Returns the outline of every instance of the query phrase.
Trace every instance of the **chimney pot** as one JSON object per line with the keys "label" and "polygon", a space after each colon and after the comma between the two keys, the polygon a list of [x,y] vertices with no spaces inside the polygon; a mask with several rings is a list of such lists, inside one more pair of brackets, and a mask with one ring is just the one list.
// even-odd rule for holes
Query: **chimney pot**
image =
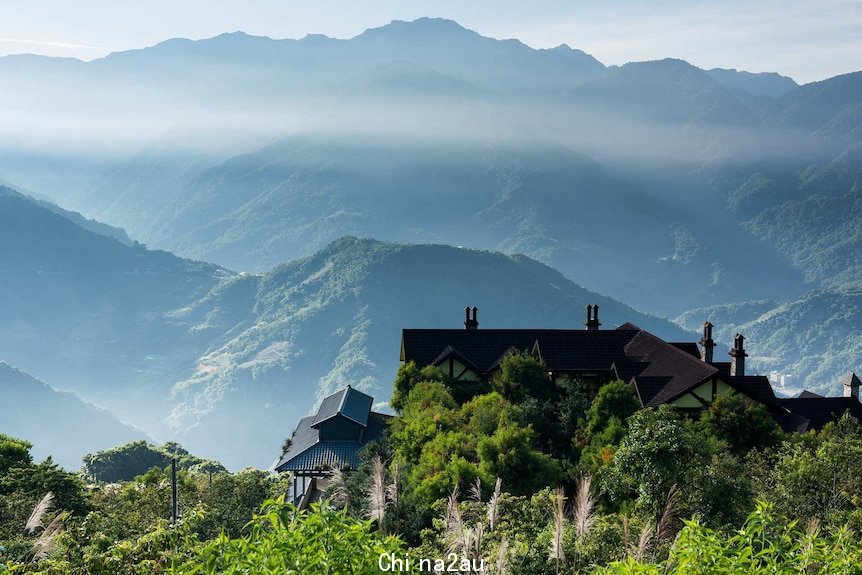
{"label": "chimney pot", "polygon": [[744,349],[744,337],[738,333],[734,337],[734,346],[729,353],[731,357],[730,375],[733,377],[741,377],[745,375],[745,359],[748,355]]}
{"label": "chimney pot", "polygon": [[[471,308],[468,305],[465,309],[465,320],[464,324],[466,330],[474,330],[478,328],[478,324],[477,315],[478,309],[475,305]],[[472,318],[471,315],[471,310],[472,308]]]}
{"label": "chimney pot", "polygon": [[843,380],[844,394],[845,397],[850,397],[858,401],[859,401],[860,391],[860,387],[862,383],[858,377],[852,371],[845,376]]}
{"label": "chimney pot", "polygon": [[599,307],[596,303],[596,305],[587,305],[587,318],[585,324],[585,329],[588,331],[595,331],[599,329],[600,323],[598,319],[598,311]]}
{"label": "chimney pot", "polygon": [[713,364],[715,343],[712,337],[712,331],[713,325],[708,321],[706,321],[703,326],[703,335],[700,341],[702,347],[701,358],[705,363]]}

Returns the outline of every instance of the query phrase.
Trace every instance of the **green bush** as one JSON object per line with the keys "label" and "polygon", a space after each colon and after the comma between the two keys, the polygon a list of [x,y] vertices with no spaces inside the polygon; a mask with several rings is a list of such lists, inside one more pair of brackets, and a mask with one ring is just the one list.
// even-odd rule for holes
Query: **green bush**
{"label": "green bush", "polygon": [[233,539],[223,535],[206,544],[190,559],[167,571],[176,575],[194,574],[247,575],[379,575],[378,560],[381,554],[402,554],[404,544],[398,539],[372,530],[372,522],[354,519],[345,511],[334,510],[326,504],[313,504],[309,511],[298,511],[281,499],[265,501],[260,515],[256,516],[247,535]]}
{"label": "green bush", "polygon": [[657,564],[642,563],[630,558],[593,571],[595,575],[649,574],[688,575],[794,575],[850,575],[862,573],[862,553],[856,540],[847,529],[839,529],[833,532],[821,532],[815,524],[803,528],[796,522],[775,513],[772,504],[760,502],[739,531],[726,533],[709,529],[695,521],[688,521],[678,537],[666,562]]}

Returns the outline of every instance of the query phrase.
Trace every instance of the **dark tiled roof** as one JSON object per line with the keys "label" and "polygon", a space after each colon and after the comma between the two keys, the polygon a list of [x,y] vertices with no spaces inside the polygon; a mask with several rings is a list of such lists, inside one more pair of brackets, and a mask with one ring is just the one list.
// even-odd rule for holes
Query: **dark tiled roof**
{"label": "dark tiled roof", "polygon": [[294,433],[293,442],[290,448],[282,457],[276,467],[276,471],[311,471],[332,468],[342,469],[348,467],[355,469],[360,465],[359,453],[365,444],[381,437],[391,416],[374,412],[370,412],[366,419],[368,423],[361,442],[357,441],[320,441],[318,429],[311,427],[314,418],[310,416],[301,419]]}
{"label": "dark tiled roof", "polygon": [[807,390],[803,390],[798,397],[801,398],[823,398],[824,396],[815,393]]}
{"label": "dark tiled roof", "polygon": [[848,397],[830,397],[800,398],[781,398],[776,400],[779,405],[787,409],[792,413],[807,418],[809,422],[808,429],[820,429],[827,423],[841,417],[845,412],[849,411],[850,415],[858,419],[862,419],[862,404],[857,399]]}
{"label": "dark tiled roof", "polygon": [[328,441],[318,443],[292,459],[279,464],[277,471],[304,471],[351,468],[355,469],[359,464],[358,454],[361,447],[357,442],[349,441]]}
{"label": "dark tiled roof", "polygon": [[[642,378],[669,377],[667,384],[647,402],[644,406],[657,406],[673,400],[717,373],[716,368],[667,343],[648,332],[641,331],[629,342],[625,349],[628,356],[632,359],[636,358],[649,364],[635,379],[636,386]],[[640,390],[638,395],[644,395]]]}
{"label": "dark tiled roof", "polygon": [[767,408],[780,427],[786,432],[803,432],[809,427],[810,421],[802,415],[795,414],[791,412],[777,403],[773,403],[772,405],[768,405]]}
{"label": "dark tiled roof", "polygon": [[350,385],[338,392],[325,398],[321,404],[312,424],[315,428],[321,423],[339,415],[343,416],[361,425],[366,427],[369,412],[373,402],[373,398],[352,388]]}
{"label": "dark tiled roof", "polygon": [[680,350],[685,352],[697,359],[701,361],[701,356],[700,349],[697,343],[693,342],[669,342],[669,345],[673,346]]}
{"label": "dark tiled roof", "polygon": [[319,439],[319,433],[317,429],[310,426],[314,420],[314,415],[301,418],[291,438],[291,444],[288,450],[282,456],[276,468],[307,450],[317,443]]}
{"label": "dark tiled roof", "polygon": [[614,361],[625,359],[624,346],[637,332],[630,330],[600,330],[596,331],[539,329],[404,329],[402,336],[403,361],[414,361],[418,366],[431,365],[448,348],[454,349],[462,356],[469,359],[481,374],[489,372],[510,348],[531,352],[538,342],[538,351],[550,371],[609,370]]}
{"label": "dark tiled roof", "polygon": [[730,362],[713,362],[712,365],[717,368],[720,374],[725,378],[730,377]]}
{"label": "dark tiled roof", "polygon": [[643,362],[623,360],[621,361],[614,362],[612,368],[615,374],[618,379],[628,383],[634,378],[645,370],[648,364]]}
{"label": "dark tiled roof", "polygon": [[762,403],[769,404],[774,402],[776,398],[770,382],[766,376],[752,375],[754,376],[748,376],[729,378],[726,381],[737,389],[753,399]]}
{"label": "dark tiled roof", "polygon": [[861,383],[859,379],[854,372],[849,372],[842,377],[840,382],[842,386],[853,387],[858,387],[862,386],[862,381]]}
{"label": "dark tiled roof", "polygon": [[625,347],[639,332],[628,330],[593,331],[579,330],[562,332],[549,331],[536,334],[537,348],[548,369],[552,371],[610,371],[615,362],[625,361],[627,357]]}
{"label": "dark tiled roof", "polygon": [[526,351],[532,349],[535,339],[536,330],[518,329],[477,329],[473,330],[441,329],[404,329],[402,333],[402,359],[406,362],[414,361],[418,366],[433,365],[435,359],[448,347],[455,349],[464,356],[470,358],[471,362],[482,373],[488,370],[503,353],[511,347]]}
{"label": "dark tiled roof", "polygon": [[[731,362],[704,363],[700,358],[700,349],[695,342],[668,343],[630,323],[626,323],[613,330],[479,329],[472,330],[450,329],[404,329],[402,337],[402,361],[416,361],[419,366],[432,365],[451,355],[480,374],[486,375],[498,365],[501,358],[511,349],[530,351],[539,356],[550,371],[569,372],[608,372],[634,386],[643,406],[652,407],[673,401],[690,390],[717,377],[747,396],[767,406],[785,430],[802,430],[807,427],[818,428],[849,410],[854,417],[862,418],[862,404],[852,398],[823,398],[805,391],[800,398],[777,399],[766,376],[730,377]],[[858,386],[859,381],[854,374],[848,374],[841,382]]]}
{"label": "dark tiled roof", "polygon": [[668,385],[672,378],[668,376],[643,376],[634,378],[635,388],[642,405],[647,406],[664,387]]}

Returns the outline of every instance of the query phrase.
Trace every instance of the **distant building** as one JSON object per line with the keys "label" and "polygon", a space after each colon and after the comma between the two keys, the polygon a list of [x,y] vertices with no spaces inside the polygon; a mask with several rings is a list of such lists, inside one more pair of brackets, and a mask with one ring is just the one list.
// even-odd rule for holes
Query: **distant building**
{"label": "distant building", "polygon": [[302,418],[287,443],[286,448],[275,468],[279,472],[292,472],[293,480],[286,499],[301,508],[319,498],[336,470],[348,471],[356,469],[360,465],[359,452],[368,442],[382,437],[387,421],[391,416],[371,411],[373,398],[349,386],[324,399],[315,415]]}
{"label": "distant building", "polygon": [[825,398],[805,391],[799,398],[779,398],[775,394],[767,376],[746,374],[744,337],[736,333],[729,361],[715,361],[711,322],[704,323],[700,346],[694,342],[667,342],[631,323],[609,330],[601,330],[598,316],[599,306],[588,305],[584,329],[479,329],[476,307],[465,309],[465,329],[403,329],[400,356],[402,362],[415,362],[419,367],[434,365],[453,381],[488,380],[497,372],[504,357],[513,350],[529,352],[545,363],[550,380],[570,378],[601,383],[617,379],[627,382],[643,407],[655,407],[666,403],[682,409],[698,410],[707,407],[718,396],[740,393],[764,405],[785,430],[801,431],[820,427],[847,412],[857,418],[862,418],[862,405],[859,401],[859,379],[851,373],[845,379],[845,397]]}

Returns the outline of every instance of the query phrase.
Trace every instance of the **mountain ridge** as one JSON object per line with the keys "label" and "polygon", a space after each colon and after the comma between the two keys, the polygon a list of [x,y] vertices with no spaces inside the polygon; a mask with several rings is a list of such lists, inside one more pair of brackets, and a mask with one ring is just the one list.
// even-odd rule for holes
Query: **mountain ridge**
{"label": "mountain ridge", "polygon": [[0,432],[17,437],[26,438],[34,443],[32,451],[37,458],[42,459],[52,456],[55,462],[70,470],[77,470],[81,465],[81,458],[86,454],[138,439],[151,440],[144,432],[119,420],[108,411],[82,400],[71,392],[58,390],[5,362],[0,360],[0,388],[5,399],[0,405]]}

